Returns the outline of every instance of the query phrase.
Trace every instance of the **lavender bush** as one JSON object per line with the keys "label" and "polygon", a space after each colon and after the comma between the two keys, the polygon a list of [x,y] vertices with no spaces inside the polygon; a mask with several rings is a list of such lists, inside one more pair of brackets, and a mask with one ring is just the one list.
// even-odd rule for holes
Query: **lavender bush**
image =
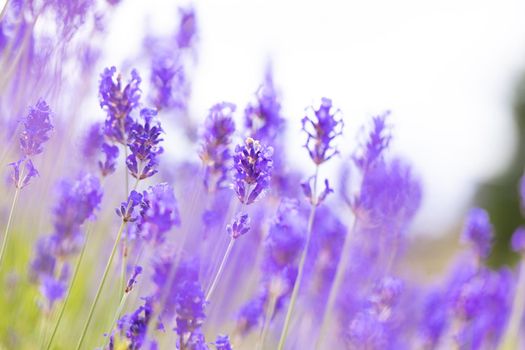
{"label": "lavender bush", "polygon": [[[464,247],[443,274],[423,279],[412,271],[409,251],[415,244],[406,238],[425,192],[414,168],[390,151],[394,140],[389,111],[374,117],[363,128],[361,142],[345,126],[359,127],[352,117],[337,108],[337,102],[325,97],[305,108],[304,115],[284,115],[280,93],[269,65],[251,101],[218,102],[210,107],[208,116],[191,117],[192,72],[197,69],[199,16],[192,7],[180,8],[175,31],[166,37],[145,33],[141,55],[126,62],[106,62],[94,39],[104,40],[112,13],[118,9],[119,1],[8,1],[0,11],[0,107],[3,163],[5,176],[0,244],[0,349],[178,349],[182,350],[287,349],[516,349],[525,346],[523,319],[525,300],[525,228],[518,228],[512,239],[512,248],[523,260],[517,267],[489,268],[485,263],[492,249],[493,229],[487,211],[476,207],[467,214],[460,241]],[[291,167],[289,148],[302,147],[309,160],[307,173]],[[305,144],[293,145],[287,138],[287,129],[302,129]],[[350,154],[338,151],[342,143],[356,145]],[[170,145],[183,149],[187,157],[180,159]],[[326,163],[340,169],[329,173]]]}

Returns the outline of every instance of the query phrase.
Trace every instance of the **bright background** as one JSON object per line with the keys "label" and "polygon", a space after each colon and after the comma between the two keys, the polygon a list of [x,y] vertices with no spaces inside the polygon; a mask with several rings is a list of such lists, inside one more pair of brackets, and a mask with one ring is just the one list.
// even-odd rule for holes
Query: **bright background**
{"label": "bright background", "polygon": [[[413,230],[425,234],[439,234],[452,228],[461,220],[470,203],[476,185],[500,171],[511,159],[516,138],[511,109],[514,88],[525,62],[525,1],[459,1],[455,0],[425,1],[410,0],[340,1],[225,0],[221,1],[201,1],[196,4],[200,35],[198,63],[194,80],[191,113],[202,119],[210,105],[222,100],[233,101],[242,110],[261,81],[266,63],[271,57],[277,83],[282,93],[284,114],[289,118],[290,136],[294,146],[289,148],[296,166],[307,167],[306,154],[300,146],[304,141],[300,131],[300,121],[305,107],[324,96],[332,98],[345,115],[347,137],[357,135],[359,126],[367,122],[372,115],[391,109],[395,151],[412,162],[423,181],[425,193],[423,205]],[[110,36],[105,44],[108,50],[100,65],[117,65],[140,49],[140,40],[146,28],[169,32],[176,24],[178,1],[155,1],[125,0],[117,11],[109,29]],[[341,145],[345,157],[356,145]]]}

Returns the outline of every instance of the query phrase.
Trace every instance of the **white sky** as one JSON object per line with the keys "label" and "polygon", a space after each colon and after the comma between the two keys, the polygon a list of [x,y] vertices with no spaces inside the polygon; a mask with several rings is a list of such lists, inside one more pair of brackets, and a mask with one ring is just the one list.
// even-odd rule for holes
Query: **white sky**
{"label": "white sky", "polygon": [[[299,129],[304,108],[322,96],[331,97],[344,113],[347,129],[345,143],[351,142],[359,127],[373,115],[388,109],[392,111],[396,152],[411,161],[424,182],[425,192],[423,207],[416,223],[416,230],[433,234],[444,231],[461,218],[469,202],[475,185],[498,171],[510,160],[514,139],[511,109],[513,87],[525,63],[525,2],[508,0],[492,1],[443,0],[439,1],[404,0],[360,1],[209,0],[196,3],[200,32],[199,60],[194,84],[192,111],[202,119],[210,105],[222,100],[233,101],[242,109],[261,81],[264,66],[268,58],[272,59],[277,83],[282,90],[284,114],[289,117],[294,147],[289,147],[297,166],[305,167],[305,151],[300,147],[303,142]],[[136,37],[138,44],[142,36],[143,18],[149,17],[152,28],[173,28],[178,1],[142,0],[124,0],[110,27],[108,64],[119,65],[130,52],[138,47],[129,41]]]}

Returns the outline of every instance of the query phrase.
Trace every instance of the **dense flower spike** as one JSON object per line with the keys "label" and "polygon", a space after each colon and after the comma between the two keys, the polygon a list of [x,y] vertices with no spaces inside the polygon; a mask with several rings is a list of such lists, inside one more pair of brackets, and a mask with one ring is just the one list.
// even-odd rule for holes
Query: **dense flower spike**
{"label": "dense flower spike", "polygon": [[117,350],[122,348],[131,349],[141,349],[143,345],[147,342],[147,336],[148,324],[151,320],[152,310],[151,300],[145,298],[144,305],[139,306],[132,314],[124,315],[118,322],[117,326],[118,330],[117,334],[111,336],[110,349],[113,350]]}
{"label": "dense flower spike", "polygon": [[335,109],[332,105],[332,101],[327,98],[322,98],[319,108],[312,108],[307,111],[307,115],[302,120],[302,126],[307,135],[307,140],[305,145],[313,162],[318,165],[323,163],[331,158],[338,153],[333,143],[334,139],[338,136],[342,134],[343,122],[340,118],[340,111]]}
{"label": "dense flower spike", "polygon": [[480,258],[486,258],[490,253],[492,241],[492,226],[487,212],[480,208],[475,208],[470,210],[463,230],[462,237],[463,242],[471,244]]}
{"label": "dense flower spike", "polygon": [[149,187],[148,190],[143,192],[143,202],[139,227],[141,237],[147,241],[150,241],[157,245],[163,243],[165,239],[165,234],[175,225],[180,225],[180,220],[177,202],[172,187],[166,183],[162,183],[157,185]]}
{"label": "dense flower spike", "polygon": [[272,158],[273,152],[273,148],[264,146],[258,141],[251,138],[246,138],[244,146],[238,145],[235,150],[234,161],[235,175],[234,188],[241,203],[250,204],[254,202],[257,198],[262,193],[269,187],[273,165]]}
{"label": "dense flower spike", "polygon": [[106,68],[101,75],[99,87],[100,106],[106,110],[107,114],[104,131],[106,136],[112,141],[122,143],[126,143],[127,139],[127,135],[130,131],[133,121],[130,115],[131,111],[138,106],[141,93],[140,86],[141,78],[134,69],[131,73],[131,78],[127,85],[123,88],[121,75],[116,73],[116,67]]}
{"label": "dense flower spike", "polygon": [[203,136],[202,148],[199,154],[202,161],[205,167],[205,172],[204,185],[210,190],[218,189],[224,187],[228,176],[228,172],[231,168],[231,151],[230,149],[231,139],[235,130],[235,124],[233,120],[233,114],[236,108],[234,104],[226,102],[222,102],[211,107],[205,123],[205,128]]}
{"label": "dense flower spike", "polygon": [[188,96],[186,77],[185,75],[184,68],[181,63],[169,57],[165,57],[163,58],[158,58],[153,61],[151,72],[151,80],[154,92],[152,100],[157,109],[161,109],[178,108],[182,109],[186,107],[186,100]]}
{"label": "dense flower spike", "polygon": [[157,173],[158,162],[157,157],[163,152],[163,148],[158,144],[164,139],[160,138],[163,131],[159,122],[153,121],[156,111],[151,109],[142,109],[141,114],[144,120],[144,124],[136,123],[129,129],[129,141],[128,145],[131,151],[126,161],[127,167],[133,177],[141,180],[152,176]]}
{"label": "dense flower spike", "polygon": [[50,108],[44,100],[40,99],[34,107],[31,107],[28,115],[23,121],[23,129],[21,132],[19,137],[20,147],[24,155],[28,157],[42,153],[44,143],[49,140],[49,133],[53,128],[50,118],[52,112]]}

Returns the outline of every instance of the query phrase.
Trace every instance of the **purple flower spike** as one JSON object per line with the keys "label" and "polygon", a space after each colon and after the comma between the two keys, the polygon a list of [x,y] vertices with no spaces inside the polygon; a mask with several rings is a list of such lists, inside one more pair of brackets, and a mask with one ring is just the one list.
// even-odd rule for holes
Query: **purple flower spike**
{"label": "purple flower spike", "polygon": [[[148,325],[151,320],[152,312],[152,307],[150,299],[146,298],[143,306],[141,306],[131,314],[125,315],[118,321],[117,326],[121,336],[115,340],[115,336],[112,336],[112,343],[119,344],[113,346],[114,349],[118,349],[122,347],[128,349],[141,349],[143,345],[147,343],[147,335]],[[121,337],[123,337],[127,340],[123,343]]]}
{"label": "purple flower spike", "polygon": [[176,60],[169,57],[155,59],[152,64],[151,78],[153,93],[152,101],[157,109],[174,108],[184,109],[186,106],[186,100],[188,93],[186,77],[184,71],[184,67]]}
{"label": "purple flower spike", "polygon": [[163,131],[159,122],[153,121],[153,117],[157,114],[155,110],[145,108],[141,110],[141,115],[144,120],[144,124],[136,123],[130,128],[129,141],[128,145],[131,151],[126,161],[128,169],[133,177],[141,180],[152,176],[158,172],[157,167],[158,163],[157,156],[163,152],[162,147],[158,145],[164,139],[160,138]]}
{"label": "purple flower spike", "polygon": [[230,341],[228,335],[218,335],[214,344],[216,346],[216,350],[232,350],[232,345],[231,347]]}
{"label": "purple flower spike", "polygon": [[116,75],[116,68],[113,67],[105,69],[101,76],[99,87],[100,106],[107,111],[107,116],[105,124],[105,134],[110,140],[121,143],[125,143],[127,139],[127,134],[133,122],[130,112],[138,106],[141,93],[139,86],[141,79],[137,72],[134,69],[131,73],[131,78],[126,86],[122,88],[121,78],[120,74]]}
{"label": "purple flower spike", "polygon": [[103,132],[101,123],[97,122],[92,124],[88,130],[84,138],[82,145],[82,152],[83,156],[87,159],[93,159],[99,153],[104,141]]}
{"label": "purple flower spike", "polygon": [[164,242],[166,233],[174,226],[180,224],[180,218],[176,199],[173,188],[165,182],[151,187],[146,191],[143,192],[143,205],[141,213],[141,220],[139,225],[139,229],[143,238],[148,241],[153,241],[154,244],[160,244]]}
{"label": "purple flower spike", "polygon": [[122,217],[123,221],[128,222],[133,222],[138,219],[140,214],[135,212],[136,207],[143,204],[143,198],[142,194],[141,194],[136,191],[132,191],[129,196],[126,202],[122,202],[120,208],[115,209],[118,216]]}
{"label": "purple flower spike", "polygon": [[116,163],[119,153],[118,147],[114,145],[110,145],[104,142],[101,147],[102,147],[102,152],[105,157],[104,161],[99,161],[99,168],[103,177],[107,176],[115,172],[116,168]]}
{"label": "purple flower spike", "polygon": [[195,9],[191,8],[186,9],[180,8],[179,11],[181,16],[181,20],[179,30],[176,38],[179,48],[187,48],[191,47],[193,41],[196,35],[197,30]]}
{"label": "purple flower spike", "polygon": [[44,100],[40,99],[34,107],[31,107],[28,115],[23,121],[23,129],[19,136],[20,148],[25,156],[33,156],[42,153],[44,143],[49,140],[49,133],[53,128],[50,118],[51,114],[50,108]]}
{"label": "purple flower spike", "polygon": [[139,276],[142,272],[142,267],[138,265],[136,265],[134,269],[133,273],[127,284],[126,288],[125,289],[125,293],[127,293],[131,292],[134,286],[137,282],[138,275]]}
{"label": "purple flower spike", "polygon": [[304,194],[307,199],[309,200],[310,204],[318,206],[319,205],[323,202],[330,193],[333,193],[333,189],[329,187],[329,183],[327,178],[324,182],[325,187],[317,197],[318,198],[314,198],[314,194],[312,193],[312,189],[310,184],[314,177],[310,177],[309,179],[301,183],[301,186]]}
{"label": "purple flower spike", "polygon": [[50,276],[45,276],[43,279],[40,290],[42,294],[47,300],[49,304],[49,309],[52,309],[52,307],[56,301],[60,300],[64,297],[67,287],[65,281],[58,280]]}
{"label": "purple flower spike", "polygon": [[241,203],[250,204],[254,202],[257,197],[269,187],[273,165],[272,157],[274,148],[262,146],[260,142],[250,138],[246,138],[244,146],[237,145],[234,157],[234,167],[236,171],[234,185],[235,190]]}
{"label": "purple flower spike", "polygon": [[326,98],[322,98],[320,107],[317,109],[311,108],[314,114],[308,113],[302,120],[302,127],[307,135],[306,147],[312,160],[318,165],[324,163],[338,153],[333,144],[333,140],[338,136],[342,134],[343,123],[342,119],[338,119],[340,111],[333,108],[331,99]]}
{"label": "purple flower spike", "polygon": [[489,254],[491,249],[493,230],[488,213],[484,209],[478,208],[472,208],[469,213],[462,233],[462,241],[466,243],[470,243],[479,257],[486,258]]}
{"label": "purple flower spike", "polygon": [[[7,164],[12,167],[13,171],[12,178],[16,188],[20,188],[21,189],[28,185],[30,181],[33,177],[40,175],[30,159],[21,159],[16,162],[11,163]],[[22,162],[24,162],[23,169],[23,173],[20,168]]]}
{"label": "purple flower spike", "polygon": [[236,218],[232,224],[233,225],[228,225],[227,230],[230,236],[234,239],[236,239],[250,231],[250,220],[248,216],[248,214],[244,214],[239,217]]}
{"label": "purple flower spike", "polygon": [[389,147],[392,137],[387,127],[386,120],[390,113],[389,110],[383,114],[373,118],[373,126],[368,136],[366,143],[360,148],[360,154],[354,156],[353,159],[356,165],[363,171],[365,171],[377,160],[383,159],[382,157],[385,150]]}
{"label": "purple flower spike", "polygon": [[513,233],[511,241],[511,246],[513,251],[521,254],[525,253],[525,227],[520,227]]}
{"label": "purple flower spike", "polygon": [[207,189],[212,190],[225,187],[225,183],[228,176],[228,172],[231,167],[231,152],[229,147],[231,142],[231,138],[235,130],[235,124],[233,120],[233,114],[236,108],[234,104],[226,102],[222,102],[213,106],[210,110],[205,125],[205,129],[203,137],[202,148],[199,155],[206,169],[205,174],[204,183]]}

